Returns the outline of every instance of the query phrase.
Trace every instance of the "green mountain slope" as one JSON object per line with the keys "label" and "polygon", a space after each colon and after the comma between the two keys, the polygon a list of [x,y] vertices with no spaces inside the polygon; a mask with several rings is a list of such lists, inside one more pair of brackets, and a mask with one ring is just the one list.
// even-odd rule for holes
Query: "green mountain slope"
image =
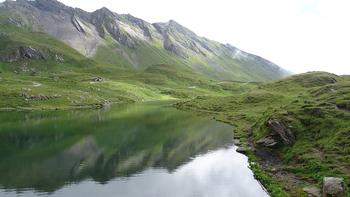
{"label": "green mountain slope", "polygon": [[163,100],[192,97],[204,94],[227,94],[224,90],[214,82],[194,72],[191,68],[181,65],[174,67],[175,61],[165,64],[151,65],[147,69],[138,71],[121,69],[111,64],[104,64],[87,58],[67,45],[47,34],[16,27],[10,24],[1,26],[0,73],[0,108],[15,108],[19,109],[32,108],[54,109],[61,108],[102,107],[111,103]]}

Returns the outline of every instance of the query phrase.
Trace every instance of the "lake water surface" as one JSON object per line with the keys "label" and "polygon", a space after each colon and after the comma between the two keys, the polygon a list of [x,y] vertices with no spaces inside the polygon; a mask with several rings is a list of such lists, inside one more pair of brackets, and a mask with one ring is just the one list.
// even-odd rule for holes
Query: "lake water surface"
{"label": "lake water surface", "polygon": [[35,196],[70,197],[244,197],[264,197],[268,196],[248,167],[248,161],[247,157],[236,152],[236,148],[233,144],[233,130],[231,126],[205,118],[199,117],[187,112],[182,112],[162,104],[148,103],[116,106],[108,110],[64,111],[48,112],[0,112],[0,197],[10,197],[19,196],[30,197]]}

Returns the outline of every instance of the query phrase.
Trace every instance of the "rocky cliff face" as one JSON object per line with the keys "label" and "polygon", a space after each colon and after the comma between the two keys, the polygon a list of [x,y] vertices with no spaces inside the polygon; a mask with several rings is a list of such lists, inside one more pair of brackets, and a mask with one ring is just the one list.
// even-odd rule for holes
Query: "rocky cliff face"
{"label": "rocky cliff face", "polygon": [[4,53],[0,53],[0,61],[7,62],[14,62],[22,60],[55,60],[56,62],[63,63],[64,59],[63,55],[47,50],[46,51],[39,49],[34,48],[30,46],[28,47],[22,46],[12,50],[7,53],[3,54]]}
{"label": "rocky cliff face", "polygon": [[[117,14],[111,11],[106,8],[102,8],[90,13],[77,8],[71,8],[55,0],[18,0],[3,2],[0,8],[0,13],[8,13],[6,19],[1,21],[2,23],[13,24],[19,27],[28,27],[36,31],[43,31],[64,42],[84,55],[88,57],[93,57],[101,46],[110,46],[111,42],[116,45],[121,46],[118,50],[122,50],[124,55],[129,52],[124,51],[136,50],[145,45],[159,49],[166,50],[170,58],[175,58],[180,59],[185,62],[196,71],[202,74],[210,76],[214,78],[229,79],[235,79],[239,75],[234,75],[238,70],[243,79],[251,79],[255,75],[262,78],[279,78],[286,74],[285,71],[269,61],[257,56],[242,51],[228,44],[223,44],[198,36],[193,32],[172,20],[165,23],[157,23],[151,24],[141,19],[128,15]],[[131,65],[134,61],[129,61]],[[127,60],[132,58],[126,57]],[[261,72],[263,76],[259,76]]]}
{"label": "rocky cliff face", "polygon": [[9,20],[21,21],[21,26],[32,28],[35,31],[43,31],[73,47],[85,56],[90,57],[95,53],[97,46],[103,43],[103,39],[100,38],[93,25],[83,19],[90,19],[90,13],[81,10],[68,7],[55,0],[38,0],[34,1],[20,0],[18,1],[8,1],[4,2],[0,10],[0,12],[10,12]]}

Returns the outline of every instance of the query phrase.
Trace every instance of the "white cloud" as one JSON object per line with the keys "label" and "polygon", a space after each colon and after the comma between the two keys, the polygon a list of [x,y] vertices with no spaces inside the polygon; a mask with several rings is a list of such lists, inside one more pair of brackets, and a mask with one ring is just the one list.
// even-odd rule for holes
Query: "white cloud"
{"label": "white cloud", "polygon": [[266,58],[289,70],[297,73],[315,70],[319,70],[342,74],[350,74],[350,59],[348,55],[350,48],[350,28],[349,24],[350,14],[350,1],[344,0],[228,0],[149,0],[145,1],[139,0],[101,0],[97,1],[75,0],[60,0],[68,5],[82,8],[88,11],[92,11],[104,6],[118,13],[128,13],[151,22],[167,21],[173,19],[193,30],[198,34],[224,43],[230,43],[242,49]]}

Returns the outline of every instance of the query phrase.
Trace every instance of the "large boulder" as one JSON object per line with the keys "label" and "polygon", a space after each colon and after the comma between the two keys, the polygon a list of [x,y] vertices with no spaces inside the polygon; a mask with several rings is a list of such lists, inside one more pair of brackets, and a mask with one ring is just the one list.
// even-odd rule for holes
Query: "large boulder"
{"label": "large boulder", "polygon": [[265,137],[258,140],[257,143],[259,145],[271,148],[271,147],[275,147],[281,143],[287,145],[293,145],[295,142],[296,138],[292,130],[282,122],[278,120],[270,119],[267,123],[267,127],[268,127],[270,131],[268,135]]}
{"label": "large boulder", "polygon": [[323,181],[323,197],[344,197],[345,195],[344,186],[343,188],[344,182],[343,178],[329,177],[325,177]]}
{"label": "large boulder", "polygon": [[105,80],[101,77],[96,77],[92,79],[94,83],[95,82],[102,82]]}
{"label": "large boulder", "polygon": [[292,130],[289,128],[283,123],[277,120],[270,120],[266,123],[269,128],[273,136],[278,136],[284,144],[289,145],[290,145],[294,144],[295,140],[295,136]]}

